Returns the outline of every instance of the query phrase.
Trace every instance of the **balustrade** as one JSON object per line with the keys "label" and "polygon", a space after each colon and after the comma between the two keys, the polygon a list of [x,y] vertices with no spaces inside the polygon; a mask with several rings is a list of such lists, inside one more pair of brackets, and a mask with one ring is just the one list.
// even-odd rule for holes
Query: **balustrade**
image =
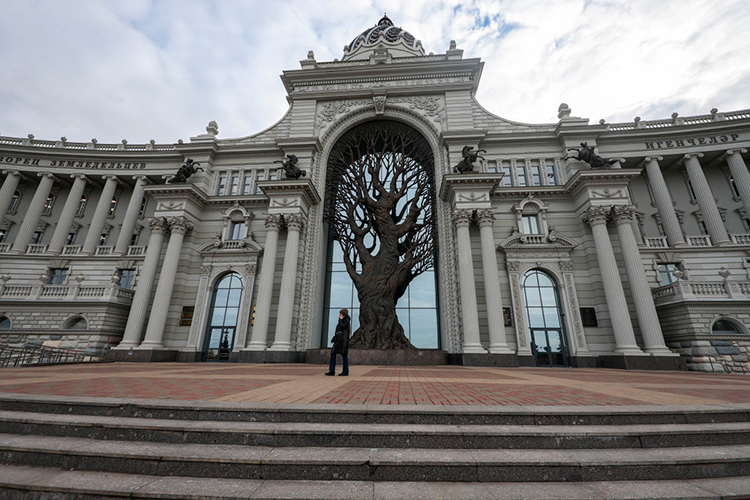
{"label": "balustrade", "polygon": [[27,247],[26,253],[29,254],[44,254],[47,250],[47,245],[45,244],[29,244]]}
{"label": "balustrade", "polygon": [[112,255],[114,248],[113,246],[99,246],[97,247],[96,248],[95,255],[98,256]]}
{"label": "balustrade", "polygon": [[82,246],[80,245],[67,245],[63,247],[63,255],[77,255],[81,253]]}
{"label": "balustrade", "polygon": [[0,253],[4,253],[9,252],[12,247],[12,244],[0,244]]}
{"label": "balustrade", "polygon": [[146,250],[146,246],[129,246],[127,253],[128,256],[140,256],[145,255]]}
{"label": "balustrade", "polygon": [[697,236],[687,236],[689,246],[698,247],[711,247],[712,245],[711,239],[709,235],[701,235]]}
{"label": "balustrade", "polygon": [[668,248],[668,244],[666,236],[661,236],[659,237],[651,237],[645,238],[645,243],[647,247],[652,248]]}
{"label": "balustrade", "polygon": [[734,234],[730,235],[732,242],[739,245],[750,245],[750,234]]}

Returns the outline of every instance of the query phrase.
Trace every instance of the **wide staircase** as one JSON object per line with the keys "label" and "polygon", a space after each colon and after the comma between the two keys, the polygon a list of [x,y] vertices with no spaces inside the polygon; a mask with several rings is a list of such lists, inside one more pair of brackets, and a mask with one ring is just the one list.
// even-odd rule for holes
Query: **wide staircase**
{"label": "wide staircase", "polygon": [[560,407],[500,407],[364,406],[251,404],[102,399],[0,394],[0,499],[177,498],[246,498],[371,499],[424,498],[499,499],[750,498],[750,405],[687,407]]}

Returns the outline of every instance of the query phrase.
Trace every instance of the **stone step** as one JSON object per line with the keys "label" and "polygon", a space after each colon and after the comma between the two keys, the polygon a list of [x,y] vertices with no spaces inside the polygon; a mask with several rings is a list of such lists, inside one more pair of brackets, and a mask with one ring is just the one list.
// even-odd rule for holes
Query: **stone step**
{"label": "stone step", "polygon": [[190,402],[109,398],[75,398],[55,396],[0,393],[0,410],[27,412],[202,421],[335,423],[457,425],[615,425],[737,422],[750,422],[750,403],[700,406],[566,407],[503,406],[495,407],[455,406],[450,407],[421,405],[412,406],[301,404],[230,403],[195,401]]}
{"label": "stone step", "polygon": [[0,434],[0,464],[54,467],[60,469],[168,476],[274,480],[353,481],[542,482],[556,481],[565,482],[666,480],[745,476],[750,475],[750,445],[712,446],[645,449],[569,450],[384,449],[372,448],[268,447],[192,444],[148,443],[97,440],[80,438]]}
{"label": "stone step", "polygon": [[537,499],[577,500],[674,499],[716,500],[746,498],[750,488],[750,477],[735,477],[681,480],[560,483],[556,482],[535,483],[501,482],[442,482],[304,481],[177,477],[84,471],[67,471],[42,467],[0,465],[0,498],[31,500],[79,500],[83,496],[105,499],[138,498],[190,498],[195,500],[234,499],[250,499],[269,500],[299,498],[314,500],[350,499],[357,500],[383,500],[427,498],[438,500],[469,499],[478,500]]}
{"label": "stone step", "polygon": [[500,426],[474,425],[366,424],[347,424],[193,421],[148,418],[71,415],[0,411],[0,422],[5,433],[13,434],[87,438],[91,439],[148,442],[241,445],[250,446],[293,447],[425,448],[433,449],[593,449],[687,447],[750,444],[750,422],[682,424],[610,425],[506,425]]}

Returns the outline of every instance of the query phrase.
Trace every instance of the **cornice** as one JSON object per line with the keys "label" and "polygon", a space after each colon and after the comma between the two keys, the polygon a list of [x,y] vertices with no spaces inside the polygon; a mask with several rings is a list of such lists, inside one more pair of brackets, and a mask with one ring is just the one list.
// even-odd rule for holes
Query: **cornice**
{"label": "cornice", "polygon": [[184,198],[188,198],[202,208],[208,200],[208,195],[203,191],[192,184],[159,184],[155,185],[144,186],[144,191],[157,199]]}
{"label": "cornice", "polygon": [[626,169],[612,169],[580,170],[575,172],[565,185],[565,193],[574,195],[586,186],[590,186],[607,185],[605,186],[620,185],[627,186],[631,181],[640,175],[642,168],[630,168]]}

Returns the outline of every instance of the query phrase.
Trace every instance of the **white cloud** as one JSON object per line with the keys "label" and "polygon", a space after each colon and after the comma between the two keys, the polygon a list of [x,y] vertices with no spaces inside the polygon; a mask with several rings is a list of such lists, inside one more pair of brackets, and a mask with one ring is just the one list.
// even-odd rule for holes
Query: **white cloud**
{"label": "white cloud", "polygon": [[0,134],[19,137],[31,132],[39,138],[55,139],[65,134],[71,141],[85,141],[96,136],[100,141],[171,142],[201,133],[210,119],[219,122],[220,138],[254,134],[278,120],[288,107],[279,75],[283,69],[296,69],[311,48],[319,61],[341,57],[343,46],[378,20],[384,7],[393,21],[421,39],[427,52],[443,53],[454,38],[467,57],[480,57],[486,63],[477,99],[489,110],[508,119],[526,122],[555,122],[558,104],[567,101],[575,115],[611,121],[666,118],[675,110],[684,115],[707,113],[712,106],[727,110],[750,108],[750,37],[742,35],[750,23],[750,6],[743,0],[612,0],[478,0],[461,2],[340,0],[318,1],[263,1],[146,0],[97,1],[5,0],[0,25]]}

